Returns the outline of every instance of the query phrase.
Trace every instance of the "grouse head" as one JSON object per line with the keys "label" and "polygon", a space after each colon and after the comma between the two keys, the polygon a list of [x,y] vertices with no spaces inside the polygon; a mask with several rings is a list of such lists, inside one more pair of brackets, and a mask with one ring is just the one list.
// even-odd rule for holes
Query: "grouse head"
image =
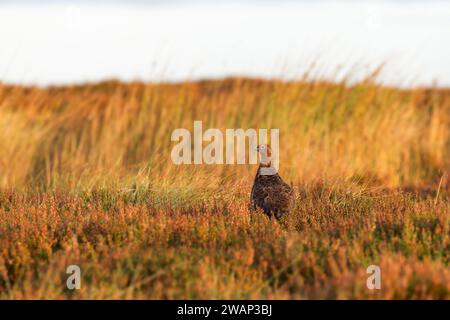
{"label": "grouse head", "polygon": [[257,150],[259,154],[260,158],[260,166],[265,167],[270,167],[271,165],[271,159],[272,153],[270,147],[266,144],[261,144],[257,146]]}

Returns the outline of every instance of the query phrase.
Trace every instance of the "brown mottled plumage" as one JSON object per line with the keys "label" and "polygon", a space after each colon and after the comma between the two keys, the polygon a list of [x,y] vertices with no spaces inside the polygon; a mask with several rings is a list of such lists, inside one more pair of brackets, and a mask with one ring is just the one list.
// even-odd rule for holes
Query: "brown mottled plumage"
{"label": "brown mottled plumage", "polygon": [[293,203],[294,197],[294,192],[292,187],[282,180],[278,173],[274,170],[273,174],[267,175],[260,174],[263,168],[271,168],[270,158],[271,156],[271,149],[266,145],[261,145],[257,147],[261,157],[260,165],[255,177],[251,193],[251,203],[254,210],[257,208],[261,208],[266,215],[270,216],[274,216],[278,219],[288,214]]}

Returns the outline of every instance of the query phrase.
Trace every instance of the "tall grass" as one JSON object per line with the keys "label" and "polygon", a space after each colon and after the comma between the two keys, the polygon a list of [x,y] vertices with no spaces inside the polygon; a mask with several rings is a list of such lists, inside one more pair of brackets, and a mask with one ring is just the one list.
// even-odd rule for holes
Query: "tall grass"
{"label": "tall grass", "polygon": [[321,179],[371,182],[391,187],[437,183],[449,166],[450,92],[424,89],[402,90],[377,86],[368,81],[349,87],[344,84],[262,81],[243,79],[228,80],[177,84],[125,84],[110,82],[84,86],[43,89],[0,86],[0,185],[4,188],[38,188],[45,190],[60,188],[71,190],[80,188],[89,189],[100,186],[117,186],[128,188],[138,181],[144,184],[186,180],[193,184],[192,177],[204,186],[205,176],[210,185],[221,186],[227,183],[245,182],[251,179],[254,170],[247,166],[205,166],[198,168],[174,166],[170,161],[171,133],[176,128],[192,129],[194,120],[202,120],[204,128],[280,128],[281,171],[287,179],[297,184]]}
{"label": "tall grass", "polygon": [[[403,90],[379,86],[368,80],[352,86],[322,82],[292,82],[237,79],[171,84],[155,84],[107,82],[80,86],[45,88],[0,85],[0,298],[387,298],[450,298],[449,254],[450,250],[449,188],[450,148],[450,90],[424,89]],[[170,159],[172,129],[181,128],[192,129],[194,120],[203,120],[203,128],[280,128],[280,170],[283,177],[294,185],[297,194],[296,207],[288,217],[280,223],[248,210],[248,198],[256,167],[249,165],[174,165]],[[71,291],[66,288],[66,266],[78,263],[82,271],[82,290]],[[371,291],[366,288],[366,267],[372,264],[380,265],[382,273],[382,290]]]}

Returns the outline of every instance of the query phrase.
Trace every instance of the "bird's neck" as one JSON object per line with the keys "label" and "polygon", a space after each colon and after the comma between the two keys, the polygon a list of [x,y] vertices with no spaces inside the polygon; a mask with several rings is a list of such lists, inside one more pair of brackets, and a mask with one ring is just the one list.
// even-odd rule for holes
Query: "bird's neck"
{"label": "bird's neck", "polygon": [[259,165],[259,169],[262,168],[267,168],[272,166],[271,162],[270,161],[264,162],[261,161]]}
{"label": "bird's neck", "polygon": [[266,176],[277,175],[277,170],[272,166],[270,162],[267,164],[260,163],[260,164],[257,171],[257,176]]}

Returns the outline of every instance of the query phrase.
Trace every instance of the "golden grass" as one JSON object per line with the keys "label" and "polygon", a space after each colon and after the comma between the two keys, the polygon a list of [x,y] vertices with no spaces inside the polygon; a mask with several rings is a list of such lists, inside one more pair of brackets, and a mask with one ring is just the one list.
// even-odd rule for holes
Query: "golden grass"
{"label": "golden grass", "polygon": [[[448,170],[450,166],[450,91],[434,89],[403,90],[378,86],[369,81],[350,86],[320,82],[286,82],[243,79],[222,80],[176,84],[152,84],[107,82],[93,85],[41,89],[0,85],[0,275],[0,298],[417,298],[450,298],[449,251],[450,220]],[[298,197],[295,211],[282,224],[248,211],[248,197],[256,167],[248,165],[228,165],[174,166],[170,160],[172,129],[183,127],[191,129],[195,120],[202,120],[204,128],[280,128],[280,170],[283,177],[294,184]],[[65,269],[70,264],[79,264],[82,270],[82,289],[74,292],[65,289]],[[366,266],[378,263],[382,272],[382,290],[371,291],[366,288]]]}

